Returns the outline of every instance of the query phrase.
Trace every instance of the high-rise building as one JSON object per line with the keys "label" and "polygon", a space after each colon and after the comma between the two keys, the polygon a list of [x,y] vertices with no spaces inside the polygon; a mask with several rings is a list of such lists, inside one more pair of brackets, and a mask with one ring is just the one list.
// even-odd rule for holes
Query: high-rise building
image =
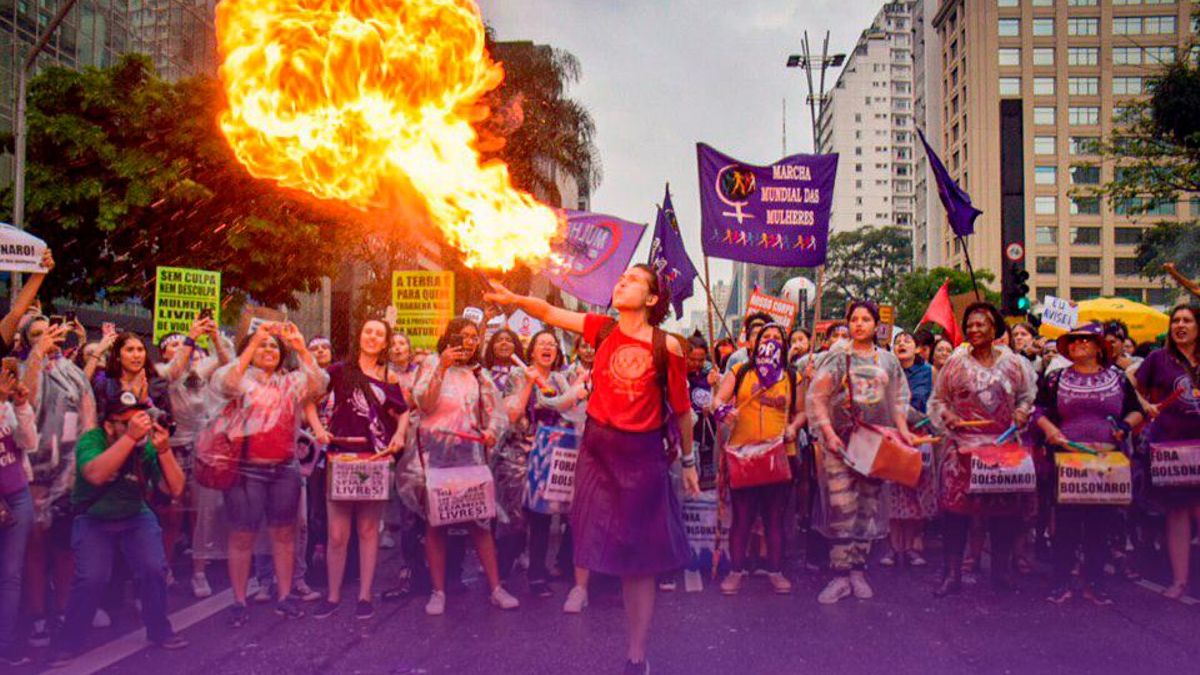
{"label": "high-rise building", "polygon": [[[941,153],[942,126],[941,122],[942,94],[941,44],[938,33],[932,29],[932,20],[936,14],[940,0],[915,0],[912,9],[913,39],[913,109],[915,126],[923,132],[936,153]],[[936,184],[931,178],[926,152],[917,139],[914,144],[913,268],[933,268],[943,265],[943,234],[945,219],[945,211],[938,196]]]}
{"label": "high-rise building", "polygon": [[[1079,300],[1100,296],[1118,296],[1160,305],[1170,302],[1174,292],[1140,277],[1135,248],[1142,230],[1157,222],[1198,216],[1196,200],[1156,204],[1151,212],[1133,215],[1129,204],[1112,205],[1086,192],[1113,179],[1114,166],[1096,154],[1100,141],[1120,130],[1118,120],[1129,101],[1145,96],[1155,71],[1187,46],[1197,27],[1192,16],[1200,7],[1196,1],[1140,0],[943,0],[931,24],[940,41],[940,62],[929,63],[929,76],[937,74],[943,89],[940,148],[948,169],[983,212],[967,245],[975,267],[1006,275],[1022,264],[1030,274],[1034,302],[1049,294]],[[965,255],[958,241],[950,236],[942,220],[941,258],[961,267]]]}
{"label": "high-rise building", "polygon": [[914,221],[914,103],[912,1],[886,3],[867,29],[863,32],[832,89],[828,93],[818,124],[818,150],[822,153],[839,153],[840,160],[830,225],[835,233],[867,226],[881,227],[895,225],[910,230]]}
{"label": "high-rise building", "polygon": [[216,0],[128,0],[135,51],[150,55],[163,79],[174,80],[201,74],[215,74],[219,63],[214,24]]}

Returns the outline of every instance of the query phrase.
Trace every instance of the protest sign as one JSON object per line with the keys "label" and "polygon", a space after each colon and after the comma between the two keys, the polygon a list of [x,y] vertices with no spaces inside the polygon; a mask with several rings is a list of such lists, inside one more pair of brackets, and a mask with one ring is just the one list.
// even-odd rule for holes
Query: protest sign
{"label": "protest sign", "polygon": [[1057,497],[1060,504],[1129,505],[1132,501],[1132,479],[1129,459],[1119,452],[1107,452],[1096,455],[1081,453],[1057,453],[1055,457],[1058,479]]}
{"label": "protest sign", "polygon": [[408,335],[414,349],[435,350],[438,338],[455,314],[455,279],[453,271],[395,271],[393,275],[392,292],[392,303],[396,310],[396,329]]}
{"label": "protest sign", "polygon": [[1069,331],[1079,324],[1079,306],[1066,299],[1048,295],[1044,299],[1041,320],[1042,324],[1059,328]]}
{"label": "protest sign", "polygon": [[328,490],[329,498],[334,501],[386,501],[389,496],[389,461],[370,461],[368,457],[350,453],[334,453],[329,455],[329,467]]}
{"label": "protest sign", "polygon": [[603,307],[611,303],[611,292],[617,281],[626,270],[646,229],[645,225],[634,223],[607,215],[587,212],[567,211],[567,225],[564,235],[553,242],[553,249],[558,261],[543,272],[547,279],[558,288],[584,302]]}
{"label": "protest sign", "polygon": [[[477,307],[467,307],[463,310],[462,317],[476,324],[483,324],[485,318],[485,314],[483,310]],[[393,324],[395,320],[395,317],[393,317]]]}
{"label": "protest sign", "polygon": [[45,242],[38,238],[11,225],[4,223],[0,223],[0,271],[35,273],[45,272],[41,265],[41,261],[46,247]]}
{"label": "protest sign", "polygon": [[[157,342],[167,335],[174,333],[187,335],[201,310],[210,309],[215,322],[220,325],[221,283],[221,272],[161,266],[156,269],[156,280],[153,340]],[[205,346],[207,337],[199,341]]]}
{"label": "protest sign", "polygon": [[720,526],[720,555],[723,560],[728,558],[729,531],[731,524],[731,509],[725,508],[723,515],[719,506],[717,491],[705,491],[696,496],[688,496],[683,499],[682,511],[685,533],[692,555],[692,559],[686,569],[690,570],[709,571],[712,566],[714,550],[718,540],[718,522]]}
{"label": "protest sign", "polygon": [[258,306],[244,308],[239,320],[237,337],[239,339],[255,332],[264,323],[287,321],[287,315],[283,312],[274,308]]}
{"label": "protest sign", "polygon": [[697,146],[702,220],[702,241],[704,253],[709,256],[778,267],[814,267],[825,263],[838,155],[793,155],[767,166],[749,166],[700,142]]}
{"label": "protest sign", "polygon": [[1032,493],[1036,491],[1036,473],[1031,454],[1025,448],[1014,446],[991,446],[972,449],[968,493],[974,494]]}
{"label": "protest sign", "polygon": [[578,435],[573,429],[562,427],[539,426],[535,434],[533,447],[528,458],[528,479],[527,506],[531,511],[546,514],[565,512],[573,497],[575,465],[578,455]]}
{"label": "protest sign", "polygon": [[514,332],[521,338],[528,339],[539,332],[544,328],[544,324],[540,321],[532,317],[522,310],[518,309],[508,317],[507,323],[507,327]]}
{"label": "protest sign", "polygon": [[1151,460],[1150,471],[1152,484],[1157,487],[1183,487],[1200,486],[1200,444],[1190,441],[1156,443],[1151,446]]}
{"label": "protest sign", "polygon": [[764,312],[770,315],[773,321],[783,327],[785,331],[790,330],[798,311],[797,305],[782,298],[773,297],[756,290],[751,295],[748,302],[746,315],[756,312]]}
{"label": "protest sign", "polygon": [[495,483],[488,466],[476,465],[450,468],[436,468],[430,467],[426,469],[426,497],[428,523],[434,527],[490,519],[496,516]]}

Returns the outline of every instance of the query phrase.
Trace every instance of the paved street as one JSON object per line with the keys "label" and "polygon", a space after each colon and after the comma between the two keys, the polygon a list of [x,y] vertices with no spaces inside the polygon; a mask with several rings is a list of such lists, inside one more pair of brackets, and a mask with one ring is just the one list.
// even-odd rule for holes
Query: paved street
{"label": "paved street", "polygon": [[[1042,599],[1048,586],[1043,573],[1022,578],[1019,593],[999,596],[983,580],[956,598],[937,602],[930,593],[938,574],[932,567],[924,570],[871,570],[878,598],[865,602],[850,600],[825,608],[814,601],[825,577],[810,573],[796,573],[797,591],[791,598],[769,594],[765,579],[751,579],[738,597],[725,598],[711,586],[702,593],[661,594],[651,659],[654,673],[698,674],[812,672],[893,673],[1190,672],[1200,658],[1200,605],[1166,602],[1142,585],[1113,581],[1115,606],[1100,609],[1080,601],[1058,608]],[[450,595],[446,616],[431,619],[423,614],[423,597],[404,604],[381,604],[373,621],[355,621],[349,602],[331,619],[286,621],[272,614],[269,604],[253,607],[251,624],[241,631],[227,630],[221,611],[202,619],[182,631],[193,644],[184,651],[171,653],[147,648],[115,661],[118,656],[145,645],[128,609],[112,629],[96,631],[95,650],[60,672],[102,672],[111,674],[320,673],[620,673],[623,651],[622,613],[618,588],[611,582],[596,585],[590,607],[581,617],[561,614],[562,593],[547,601],[528,597],[522,580],[512,585],[525,606],[509,614],[489,607],[478,578],[468,579],[469,589]],[[182,590],[173,591],[177,623],[193,621],[228,604],[227,592],[186,609]],[[381,579],[390,579],[399,563],[392,557],[383,566]]]}

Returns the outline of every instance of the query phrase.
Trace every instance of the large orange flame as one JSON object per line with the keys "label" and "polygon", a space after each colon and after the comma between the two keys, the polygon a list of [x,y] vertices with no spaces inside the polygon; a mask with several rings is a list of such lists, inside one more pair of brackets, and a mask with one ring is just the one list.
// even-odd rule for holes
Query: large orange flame
{"label": "large orange flame", "polygon": [[518,261],[535,263],[550,257],[550,243],[560,224],[556,213],[512,185],[507,166],[500,162],[481,163],[472,122],[480,117],[479,98],[502,83],[503,71],[485,52],[484,28],[478,8],[469,0],[223,0],[217,8],[216,27],[223,62],[220,73],[230,107],[220,117],[220,126],[238,158],[252,175],[368,212],[416,201],[419,209],[465,257],[467,266],[506,271]]}

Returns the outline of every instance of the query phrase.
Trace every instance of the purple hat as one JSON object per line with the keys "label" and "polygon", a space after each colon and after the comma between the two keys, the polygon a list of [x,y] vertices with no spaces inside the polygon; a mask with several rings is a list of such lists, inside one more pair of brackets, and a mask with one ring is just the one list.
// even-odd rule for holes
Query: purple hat
{"label": "purple hat", "polygon": [[1078,340],[1090,340],[1097,346],[1101,362],[1109,366],[1109,357],[1105,342],[1103,325],[1094,321],[1074,328],[1069,332],[1057,338],[1057,350],[1068,357],[1070,344]]}

